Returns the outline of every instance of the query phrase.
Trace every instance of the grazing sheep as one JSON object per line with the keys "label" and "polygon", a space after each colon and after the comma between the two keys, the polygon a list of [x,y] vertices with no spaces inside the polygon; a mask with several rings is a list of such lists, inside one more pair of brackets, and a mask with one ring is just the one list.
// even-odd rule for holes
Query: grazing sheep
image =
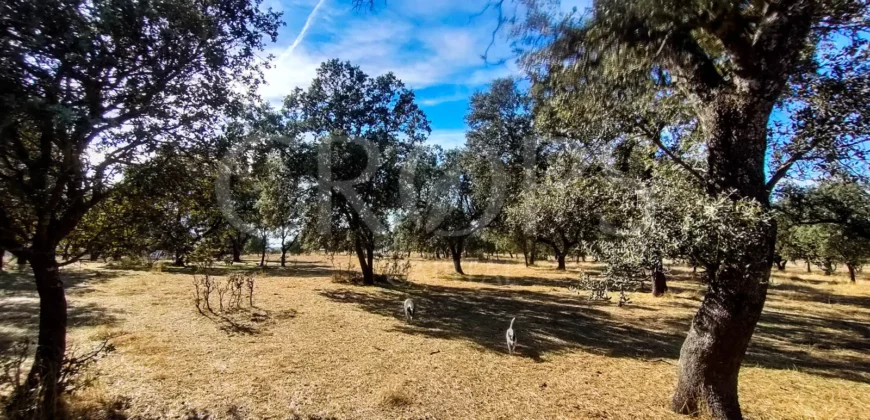
{"label": "grazing sheep", "polygon": [[514,317],[511,321],[510,325],[506,332],[506,340],[508,349],[510,354],[513,354],[517,343],[516,334],[513,328],[514,322],[516,318]]}
{"label": "grazing sheep", "polygon": [[415,305],[412,299],[410,298],[409,298],[404,301],[403,306],[404,313],[408,322],[410,323],[413,319],[413,318],[415,311]]}

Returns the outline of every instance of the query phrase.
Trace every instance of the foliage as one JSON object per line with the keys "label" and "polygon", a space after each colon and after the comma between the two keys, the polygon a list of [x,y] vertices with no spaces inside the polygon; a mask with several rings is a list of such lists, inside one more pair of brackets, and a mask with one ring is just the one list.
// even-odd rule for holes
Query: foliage
{"label": "foliage", "polygon": [[[192,147],[218,125],[218,119],[228,104],[238,99],[238,92],[255,89],[261,79],[261,67],[253,52],[264,47],[264,37],[275,39],[279,14],[260,10],[257,2],[240,1],[209,4],[156,1],[145,3],[99,1],[87,4],[63,0],[53,0],[47,3],[16,1],[4,7],[1,82],[4,94],[0,100],[2,155],[0,170],[4,180],[0,186],[4,199],[1,243],[8,249],[25,249],[37,245],[51,249],[72,231],[89,210],[108,197],[115,187],[111,181],[125,166],[141,163],[162,144],[170,144],[176,149]],[[90,158],[87,151],[101,152],[102,160]]]}
{"label": "foliage", "polygon": [[[319,202],[321,211],[316,215],[320,233],[329,232],[330,239],[349,238],[359,260],[365,283],[373,283],[373,256],[379,234],[385,230],[387,214],[400,208],[400,168],[413,151],[414,146],[422,141],[430,132],[428,120],[415,103],[414,94],[391,73],[372,78],[353,65],[334,60],[321,64],[315,78],[307,90],[297,89],[284,100],[284,111],[290,131],[299,135],[307,134],[313,137],[318,149],[317,180],[320,191]],[[333,180],[355,180],[339,182]],[[364,146],[359,141],[368,142]]]}
{"label": "foliage", "polygon": [[586,166],[580,155],[571,152],[561,154],[547,171],[540,183],[522,191],[516,205],[507,210],[507,222],[527,236],[550,246],[559,260],[559,269],[565,269],[564,260],[577,246],[585,243],[590,244],[597,241],[605,218],[616,209],[613,192],[618,188],[606,179],[601,168],[593,164]]}
{"label": "foliage", "polygon": [[777,214],[781,224],[777,248],[787,259],[802,259],[820,266],[829,274],[834,264],[841,263],[846,265],[853,280],[855,273],[870,257],[870,195],[864,187],[858,184],[833,180],[827,180],[817,185],[803,188],[788,184],[782,191],[776,205]]}

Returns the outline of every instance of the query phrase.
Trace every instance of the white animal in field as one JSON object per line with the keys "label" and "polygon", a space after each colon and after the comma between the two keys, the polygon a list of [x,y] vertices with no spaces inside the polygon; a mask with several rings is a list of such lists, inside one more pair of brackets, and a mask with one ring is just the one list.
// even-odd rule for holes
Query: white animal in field
{"label": "white animal in field", "polygon": [[510,325],[505,334],[507,346],[510,354],[514,353],[517,342],[516,334],[513,328],[514,322],[516,318],[514,317],[511,321]]}
{"label": "white animal in field", "polygon": [[415,306],[414,302],[410,297],[404,301],[403,306],[404,313],[406,318],[409,323],[412,322],[414,316],[415,310]]}

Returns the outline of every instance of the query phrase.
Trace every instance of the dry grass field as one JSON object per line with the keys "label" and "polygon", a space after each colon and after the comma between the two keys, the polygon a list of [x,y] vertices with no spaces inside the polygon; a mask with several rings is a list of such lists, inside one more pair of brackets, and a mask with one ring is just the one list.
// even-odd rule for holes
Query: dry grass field
{"label": "dry grass field", "polygon": [[[69,287],[71,346],[84,351],[110,336],[117,349],[88,372],[96,381],[71,399],[72,410],[84,418],[105,417],[109,406],[130,418],[475,419],[679,419],[667,407],[675,383],[677,354],[704,288],[683,269],[671,267],[670,292],[661,299],[634,292],[631,304],[620,309],[615,303],[591,302],[566,288],[584,270],[595,273],[594,263],[570,264],[568,274],[555,271],[552,261],[528,269],[519,261],[464,262],[465,276],[454,276],[451,262],[414,260],[407,284],[371,288],[331,282],[331,264],[323,256],[299,256],[285,269],[270,267],[258,276],[253,308],[224,315],[201,316],[193,306],[190,271],[118,270],[92,262],[64,269]],[[754,419],[870,419],[870,282],[863,277],[853,286],[841,275],[827,277],[790,264],[786,272],[774,272],[768,302],[740,377],[740,394],[745,416]],[[31,281],[26,276],[7,272],[0,277],[0,347],[35,332],[38,305]],[[507,355],[503,331],[515,316],[520,354]],[[418,318],[411,324],[405,323],[400,304],[408,296],[418,303]],[[254,269],[253,257],[246,268],[235,265],[231,270]]]}

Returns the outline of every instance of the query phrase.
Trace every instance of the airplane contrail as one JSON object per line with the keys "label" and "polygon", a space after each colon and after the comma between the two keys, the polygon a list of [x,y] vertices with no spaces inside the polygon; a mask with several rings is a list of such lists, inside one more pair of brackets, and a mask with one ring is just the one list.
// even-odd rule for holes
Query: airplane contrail
{"label": "airplane contrail", "polygon": [[327,0],[319,0],[315,7],[309,15],[303,27],[295,39],[291,46],[284,51],[279,58],[279,60],[293,53],[296,47],[300,44],[314,20],[318,11],[325,2]]}

